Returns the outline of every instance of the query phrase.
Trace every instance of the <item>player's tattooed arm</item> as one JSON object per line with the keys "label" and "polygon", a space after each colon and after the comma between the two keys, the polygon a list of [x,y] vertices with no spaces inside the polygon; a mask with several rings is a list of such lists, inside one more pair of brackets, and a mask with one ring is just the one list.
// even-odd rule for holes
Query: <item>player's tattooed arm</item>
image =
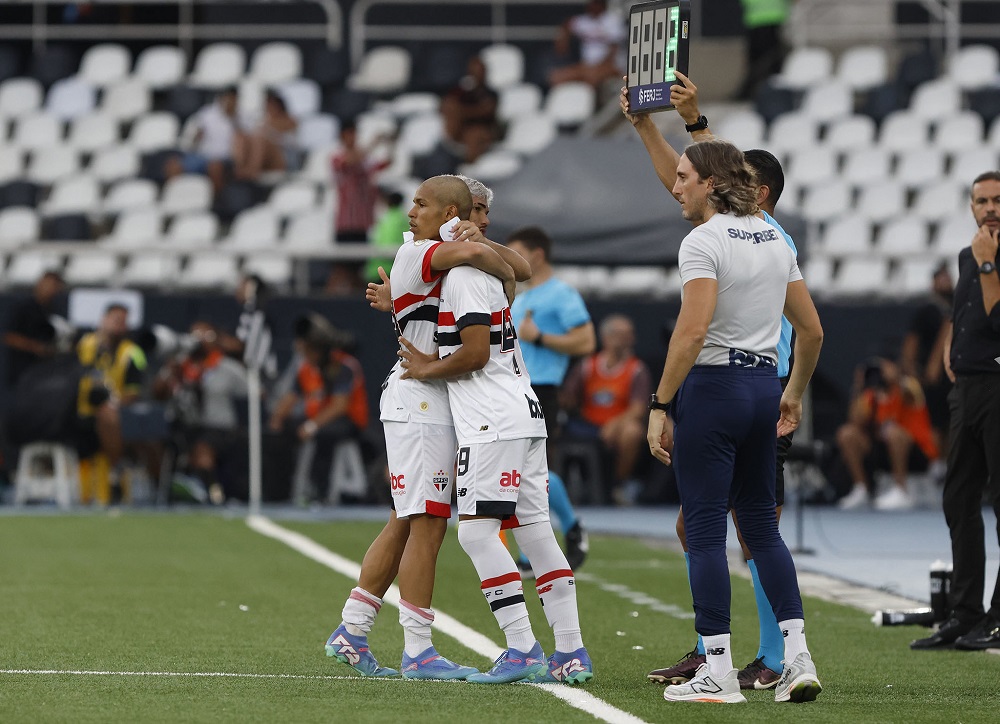
{"label": "player's tattooed arm", "polygon": [[490,356],[490,325],[475,325],[465,326],[460,332],[462,344],[454,353],[440,359],[422,352],[403,337],[398,338],[402,348],[397,354],[402,360],[401,365],[405,371],[400,378],[421,380],[440,379],[448,379],[479,370],[486,366]]}
{"label": "player's tattooed arm", "polygon": [[431,258],[431,268],[435,271],[442,272],[460,266],[467,265],[481,270],[499,279],[503,282],[514,281],[515,275],[511,266],[494,250],[483,244],[442,243],[434,247]]}
{"label": "player's tattooed arm", "polygon": [[382,280],[382,283],[369,282],[366,291],[366,298],[372,308],[384,312],[388,312],[392,311],[390,278],[382,266],[378,266],[378,273]]}

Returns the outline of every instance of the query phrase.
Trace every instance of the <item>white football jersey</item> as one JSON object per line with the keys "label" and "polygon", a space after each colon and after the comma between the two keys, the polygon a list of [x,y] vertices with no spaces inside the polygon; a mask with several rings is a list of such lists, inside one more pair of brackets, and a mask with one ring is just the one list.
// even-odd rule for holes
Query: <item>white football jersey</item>
{"label": "white football jersey", "polygon": [[[404,243],[397,251],[390,274],[393,310],[392,317],[398,335],[407,338],[419,351],[436,356],[438,349],[436,335],[442,279],[442,273],[431,270],[431,254],[440,241],[414,240],[411,232],[404,233]],[[399,379],[403,371],[398,360],[383,384],[380,406],[380,420],[385,421],[452,425],[452,417],[449,409],[447,389],[443,381],[421,381],[410,379]]]}
{"label": "white football jersey", "polygon": [[546,438],[545,422],[540,404],[531,388],[505,294],[500,280],[472,267],[461,266],[448,271],[441,290],[441,307],[438,320],[438,340],[440,357],[444,358],[461,348],[460,331],[468,326],[482,324],[490,326],[490,358],[483,369],[447,381],[448,395],[459,444],[526,438]]}

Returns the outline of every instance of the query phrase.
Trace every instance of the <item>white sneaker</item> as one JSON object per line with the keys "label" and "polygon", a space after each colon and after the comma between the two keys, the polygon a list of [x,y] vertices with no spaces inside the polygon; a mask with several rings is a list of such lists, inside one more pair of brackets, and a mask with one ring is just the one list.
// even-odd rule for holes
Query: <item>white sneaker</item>
{"label": "white sneaker", "polygon": [[842,510],[852,510],[867,506],[869,502],[868,490],[862,486],[854,486],[849,494],[840,499],[838,503],[838,508]]}
{"label": "white sneaker", "polygon": [[894,485],[888,490],[882,494],[875,500],[874,507],[878,510],[884,511],[903,510],[908,510],[914,508],[914,501],[911,495],[906,491]]}
{"label": "white sneaker", "polygon": [[801,652],[791,663],[783,662],[784,669],[775,689],[775,701],[799,703],[814,701],[822,690],[822,686],[818,679],[815,666],[808,652]]}
{"label": "white sneaker", "polygon": [[713,677],[709,671],[709,667],[706,662],[697,668],[694,678],[686,682],[665,687],[663,696],[665,700],[681,702],[720,703],[745,703],[747,699],[741,694],[738,676],[738,670],[734,668],[723,677]]}

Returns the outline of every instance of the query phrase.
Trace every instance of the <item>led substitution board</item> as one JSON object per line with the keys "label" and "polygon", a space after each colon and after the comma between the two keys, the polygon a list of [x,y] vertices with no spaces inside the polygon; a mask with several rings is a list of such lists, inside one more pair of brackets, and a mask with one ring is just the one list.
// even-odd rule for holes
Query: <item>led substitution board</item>
{"label": "led substitution board", "polygon": [[686,75],[688,71],[690,14],[690,0],[658,0],[630,6],[628,70],[628,83],[630,106],[632,113],[644,113],[672,109],[669,98],[671,85],[675,82],[677,69]]}

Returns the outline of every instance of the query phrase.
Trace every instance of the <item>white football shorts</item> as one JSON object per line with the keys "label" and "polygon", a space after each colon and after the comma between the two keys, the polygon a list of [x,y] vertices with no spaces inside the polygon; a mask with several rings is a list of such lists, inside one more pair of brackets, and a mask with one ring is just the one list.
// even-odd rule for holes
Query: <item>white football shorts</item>
{"label": "white football shorts", "polygon": [[383,421],[385,437],[393,507],[398,518],[405,518],[413,515],[426,514],[447,518],[452,514],[450,502],[457,442],[453,426],[421,423]]}
{"label": "white football shorts", "polygon": [[548,470],[544,438],[522,438],[464,445],[459,448],[457,467],[456,486],[459,514],[497,517],[503,520],[503,529],[549,520],[548,491]]}

